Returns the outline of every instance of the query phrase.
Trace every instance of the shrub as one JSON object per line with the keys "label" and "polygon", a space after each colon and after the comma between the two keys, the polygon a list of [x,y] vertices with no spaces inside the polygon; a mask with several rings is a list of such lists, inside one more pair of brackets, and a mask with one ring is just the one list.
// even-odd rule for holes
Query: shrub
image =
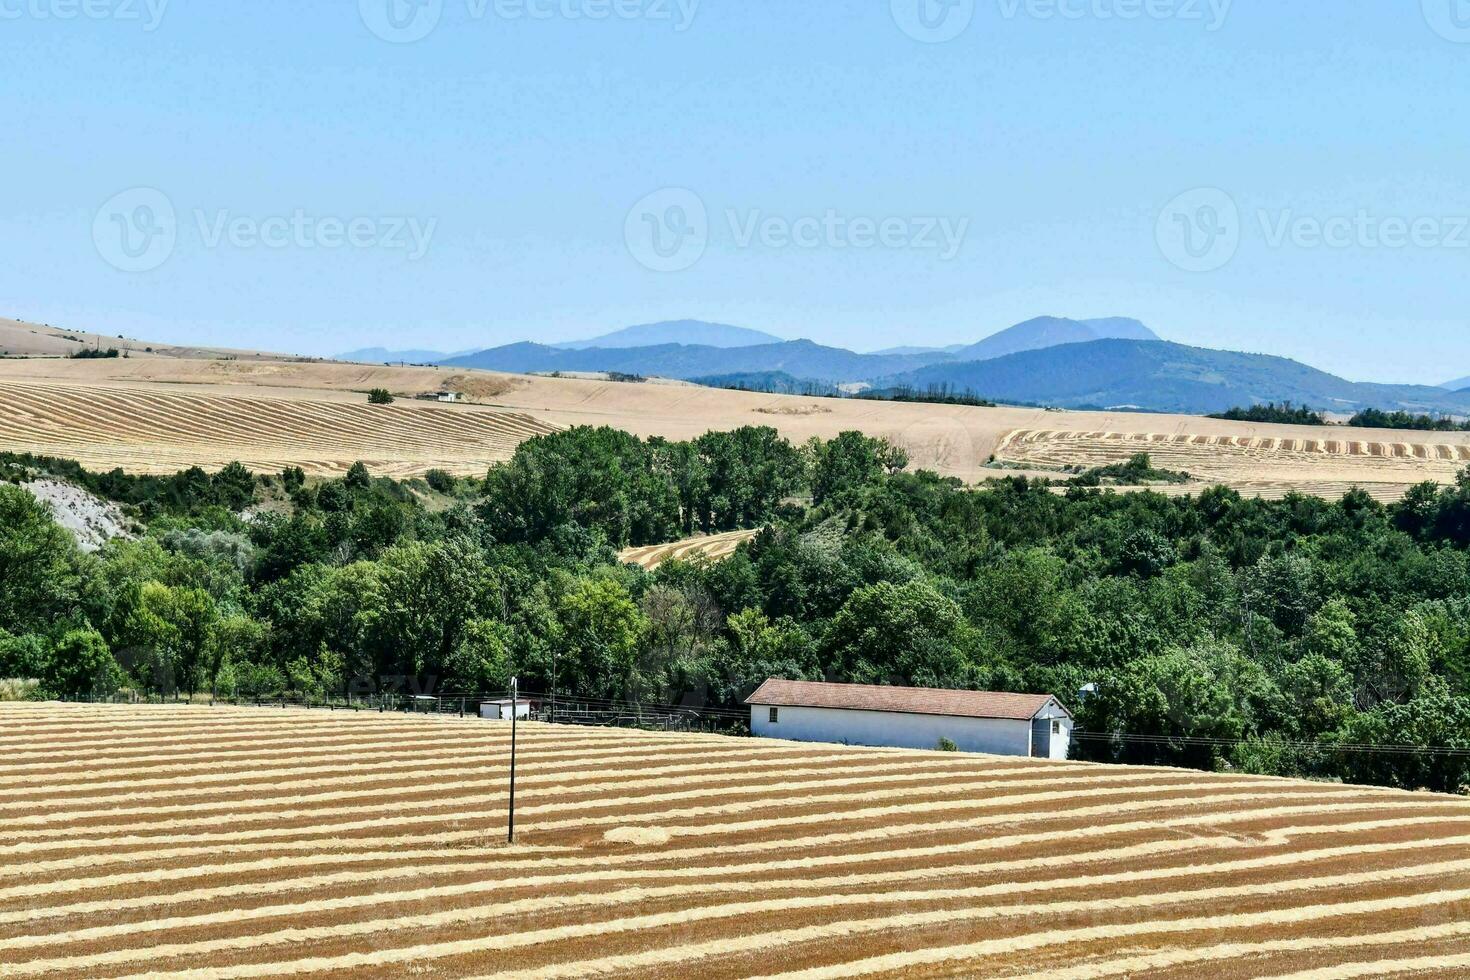
{"label": "shrub", "polygon": [[375,388],[370,390],[367,401],[371,404],[390,404],[394,402],[394,396],[386,388]]}
{"label": "shrub", "polygon": [[426,481],[430,488],[437,492],[445,494],[453,493],[459,483],[455,476],[442,469],[435,468],[428,471],[425,477]]}
{"label": "shrub", "polygon": [[942,736],[938,740],[935,747],[936,751],[947,752],[958,752],[958,745],[952,740],[947,737]]}
{"label": "shrub", "polygon": [[36,694],[39,688],[39,681],[28,679],[0,679],[0,702],[26,700]]}

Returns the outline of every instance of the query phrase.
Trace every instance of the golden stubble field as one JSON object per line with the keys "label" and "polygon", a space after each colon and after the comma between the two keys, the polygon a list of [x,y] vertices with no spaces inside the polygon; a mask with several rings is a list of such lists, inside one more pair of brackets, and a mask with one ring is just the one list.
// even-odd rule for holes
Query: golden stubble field
{"label": "golden stubble field", "polygon": [[[339,474],[359,458],[380,472],[406,477],[436,467],[471,475],[508,456],[523,438],[574,425],[609,425],[644,436],[690,439],[710,430],[756,424],[773,426],[796,443],[853,429],[887,439],[907,450],[914,465],[973,482],[1006,474],[1059,475],[1058,468],[1118,462],[1139,451],[1152,453],[1157,465],[1190,472],[1192,483],[1165,492],[1193,492],[1218,482],[1271,498],[1295,490],[1335,496],[1356,485],[1387,501],[1421,480],[1450,481],[1470,460],[1470,434],[1258,425],[1175,415],[885,403],[715,390],[679,383],[630,384],[586,379],[533,377],[457,369],[398,367],[247,357],[198,357],[182,354],[110,360],[0,359],[0,449],[74,457],[90,466],[164,473],[188,465],[217,466],[236,458],[261,471],[296,464],[315,474]],[[468,404],[448,405],[413,400],[412,395],[443,390],[464,392]],[[401,397],[392,406],[368,406],[365,392],[384,386]]]}
{"label": "golden stubble field", "polygon": [[718,560],[729,557],[744,543],[755,538],[760,533],[758,529],[695,536],[671,543],[627,548],[620,552],[618,557],[621,562],[637,565],[650,571],[667,561],[678,559],[686,560],[700,558]]}
{"label": "golden stubble field", "polygon": [[264,708],[2,704],[0,724],[0,977],[214,979],[273,977],[737,977],[836,978],[856,976],[1222,977],[1464,976],[1470,969],[1470,800],[1265,778],[957,754],[528,724],[521,727],[517,845],[504,844],[508,724],[467,719]]}

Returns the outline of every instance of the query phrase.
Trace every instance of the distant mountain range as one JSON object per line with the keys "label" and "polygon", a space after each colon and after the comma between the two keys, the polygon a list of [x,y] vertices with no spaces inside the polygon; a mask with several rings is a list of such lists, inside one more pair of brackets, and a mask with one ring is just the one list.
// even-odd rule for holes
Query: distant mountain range
{"label": "distant mountain range", "polygon": [[856,381],[909,371],[951,357],[944,354],[892,355],[859,354],[842,348],[824,347],[806,339],[734,348],[673,344],[617,349],[599,348],[567,349],[528,342],[516,343],[442,361],[445,365],[521,373],[606,371],[686,380],[716,374],[780,371],[802,379],[832,383]]}
{"label": "distant mountain range", "polygon": [[943,348],[901,347],[865,354],[804,340],[783,340],[761,331],[693,319],[631,326],[589,340],[553,345],[526,341],[449,357],[432,351],[390,351],[375,347],[341,356],[345,360],[426,362],[515,373],[604,372],[740,385],[776,391],[812,393],[865,387],[935,389],[1011,403],[1205,414],[1260,402],[1288,400],[1330,412],[1351,412],[1365,408],[1470,415],[1470,389],[1470,378],[1441,387],[1355,383],[1285,358],[1194,347],[1164,341],[1140,321],[1122,317],[1080,320],[1043,316],[1004,329],[973,344]]}
{"label": "distant mountain range", "polygon": [[333,360],[369,363],[397,363],[420,364],[435,363],[453,355],[440,351],[410,349],[406,350],[392,350],[381,347],[369,347],[335,355]]}
{"label": "distant mountain range", "polygon": [[631,326],[589,339],[560,343],[552,346],[568,349],[602,348],[615,349],[657,346],[672,344],[725,348],[738,348],[782,343],[784,339],[761,331],[725,324],[686,319]]}
{"label": "distant mountain range", "polygon": [[1330,412],[1352,412],[1365,407],[1462,414],[1470,411],[1470,392],[1450,392],[1437,387],[1350,382],[1287,358],[1199,348],[1169,342],[1107,339],[1021,352],[990,360],[931,365],[881,382],[908,385],[921,390],[933,387],[972,391],[991,399],[1076,408],[1130,408],[1161,412],[1208,413],[1263,402],[1288,400]]}

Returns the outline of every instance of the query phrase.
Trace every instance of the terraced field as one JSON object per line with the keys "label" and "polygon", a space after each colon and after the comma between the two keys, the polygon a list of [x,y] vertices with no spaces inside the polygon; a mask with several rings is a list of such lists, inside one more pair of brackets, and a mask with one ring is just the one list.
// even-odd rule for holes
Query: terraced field
{"label": "terraced field", "polygon": [[530,414],[477,407],[454,407],[402,402],[382,407],[342,400],[302,400],[162,390],[154,387],[83,385],[6,380],[0,387],[0,449],[74,458],[90,468],[169,473],[195,465],[214,469],[236,459],[255,470],[273,471],[296,465],[313,474],[340,474],[360,459],[377,475],[413,476],[437,467],[459,474],[482,474],[490,463],[508,458],[521,440],[556,429]]}
{"label": "terraced field", "polygon": [[835,978],[852,976],[1215,977],[1463,976],[1470,967],[1470,802],[1460,798],[1197,772],[529,724],[522,726],[517,845],[503,843],[508,726],[479,720],[267,709],[0,704],[0,977],[114,977],[204,980],[273,977],[738,977]]}
{"label": "terraced field", "polygon": [[717,560],[729,557],[743,543],[754,538],[760,530],[738,530],[714,535],[698,536],[671,543],[630,548],[619,553],[619,560],[624,563],[635,564],[651,571],[664,562],[673,559],[688,559],[699,556]]}
{"label": "terraced field", "polygon": [[996,459],[1010,464],[1042,468],[1099,466],[1119,462],[1138,452],[1149,452],[1156,467],[1189,472],[1194,479],[1190,485],[1172,492],[1194,492],[1203,485],[1226,484],[1247,493],[1269,497],[1295,490],[1331,497],[1358,485],[1380,499],[1398,499],[1409,486],[1428,480],[1452,483],[1458,470],[1470,466],[1470,443],[1422,441],[1432,433],[1405,433],[1405,442],[1351,438],[1364,430],[1326,429],[1320,438],[1178,433],[1019,429],[1007,433],[997,446]]}

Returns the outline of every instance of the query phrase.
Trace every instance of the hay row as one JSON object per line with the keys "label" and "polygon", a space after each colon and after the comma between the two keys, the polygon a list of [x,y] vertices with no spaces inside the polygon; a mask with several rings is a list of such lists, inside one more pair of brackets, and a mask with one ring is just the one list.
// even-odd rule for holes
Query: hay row
{"label": "hay row", "polygon": [[[695,884],[628,888],[603,895],[582,893],[549,896],[547,908],[563,909],[583,904],[601,905],[631,895],[640,900],[822,889],[831,890],[886,885],[995,872],[1001,867],[1014,871],[1013,861],[974,865],[956,864],[813,878],[710,881],[710,877],[761,874],[768,869],[760,864],[724,869],[680,869],[670,872],[644,871],[639,878],[700,878]],[[1028,893],[1058,890],[1082,891],[1095,886],[1174,880],[1315,863],[1331,859],[1470,846],[1470,835],[1455,838],[1336,847],[1192,865],[1028,881],[1023,886]],[[504,881],[487,880],[236,910],[223,914],[230,925],[248,921],[492,894],[507,890]],[[215,926],[223,921],[218,912],[48,934],[32,934],[6,940],[12,949],[95,941],[153,931]],[[602,871],[517,878],[514,888],[545,891],[572,885],[622,881],[628,871]],[[128,907],[151,907],[158,904],[152,897],[123,903],[99,902],[0,915],[3,924],[89,912],[107,912]],[[1113,860],[1182,850],[1178,842],[1154,842],[1144,845],[1068,856],[1068,861]],[[185,900],[201,901],[247,894],[272,894],[270,884],[206,890]],[[967,899],[1015,894],[1016,884],[1005,882],[965,890]],[[350,877],[354,884],[382,879],[366,873]],[[936,853],[973,853],[965,846],[951,846]],[[1448,862],[1450,872],[1470,862]],[[1423,865],[1410,870],[1430,875]],[[1393,873],[1379,871],[1377,881]]]}
{"label": "hay row", "polygon": [[[1440,925],[1345,936],[1321,936],[1228,943],[1119,958],[1080,966],[1055,968],[1033,973],[1012,975],[1008,980],[1101,980],[1106,977],[1129,976],[1145,971],[1167,969],[1201,963],[1263,956],[1267,954],[1317,952],[1365,947],[1417,944],[1470,935],[1470,922],[1452,922]],[[1278,974],[1278,978],[1290,977],[1302,980],[1323,980],[1352,975],[1341,970],[1356,968],[1360,964],[1343,964],[1323,972],[1313,971]],[[1379,961],[1379,971],[1359,975],[1382,976],[1407,970],[1382,967],[1410,961]],[[1433,961],[1427,969],[1454,965],[1443,958],[1423,957],[1418,962]]]}
{"label": "hay row", "polygon": [[[497,827],[380,837],[314,839],[268,843],[206,844],[138,851],[123,851],[116,846],[84,856],[12,865],[11,875],[23,876],[124,863],[158,862],[202,856],[216,859],[223,854],[300,853],[311,855],[331,853],[331,849],[444,846],[450,847],[496,840],[501,829]],[[891,824],[800,839],[802,847],[831,846],[861,841],[874,842],[926,832],[946,832],[1003,826],[1024,822],[1024,816],[1009,813],[918,824]],[[1393,803],[1342,803],[1338,795],[1304,791],[1272,794],[1244,793],[1211,795],[1209,804],[1293,800],[1330,800],[1322,803],[1268,807],[1248,812],[1251,820],[1349,813],[1385,809]],[[713,853],[751,853],[792,849],[793,838],[776,838],[772,840],[733,842],[707,847],[658,852],[648,861]],[[1066,816],[1075,819],[1178,809],[1177,799],[1121,802],[1071,809]],[[1207,813],[1189,817],[1140,822],[1136,827],[1209,825],[1234,819],[1229,810],[1225,816]],[[1100,825],[1046,833],[1045,837],[1118,832],[1118,825]],[[1470,814],[1462,804],[1449,803],[1456,813],[1423,820],[1451,820]],[[146,846],[152,842],[143,837],[132,842]],[[0,878],[9,870],[0,864]]]}
{"label": "hay row", "polygon": [[[384,795],[394,794],[399,811],[414,811],[423,804],[433,808],[445,806],[444,795],[488,789],[489,795],[460,797],[459,803],[497,802],[507,787],[507,777],[502,774],[493,778],[438,782],[422,789],[436,795],[429,801],[408,801],[402,794],[419,788],[413,783],[358,790],[275,797],[254,795],[245,801],[227,801],[152,807],[94,809],[7,817],[0,840],[69,837],[77,828],[29,830],[23,829],[117,817],[179,813],[232,813],[234,823],[290,818],[303,815],[339,816],[380,810]],[[675,791],[593,799],[559,804],[538,802],[520,812],[535,813],[555,809],[576,809],[670,802],[709,796],[729,797],[911,782],[935,776],[960,777],[972,773],[936,771],[927,766],[910,771],[869,773],[831,778],[831,767],[781,771],[765,766],[746,768],[700,776],[686,772],[674,777],[577,783],[549,777],[527,786],[537,786],[535,800],[553,800],[562,797],[674,786],[689,787]],[[149,820],[132,824],[92,823],[85,827],[86,832],[179,829],[216,824],[214,816],[195,819]],[[970,789],[1025,788],[1056,785],[1054,775],[1028,779],[992,779],[956,784]],[[1089,788],[1161,779],[1157,774],[1110,773],[1093,776]],[[784,777],[782,782],[721,785],[740,776]],[[349,800],[370,800],[370,806],[298,808],[305,804],[342,802]],[[606,776],[605,770],[579,770],[575,775],[591,780]],[[1253,786],[1261,783],[1242,780],[1227,785]],[[785,779],[799,776],[814,777],[809,779]]]}
{"label": "hay row", "polygon": [[[28,838],[20,843],[0,845],[0,854],[24,854],[79,847],[98,848],[124,847],[132,844],[219,843],[280,837],[333,836],[348,832],[422,823],[444,816],[431,810],[463,811],[462,800],[439,800],[402,807],[415,815],[312,825],[308,828],[272,827],[217,833],[98,837],[51,837],[68,831],[24,831],[0,834],[0,839]],[[1075,801],[1075,790],[993,796],[983,800],[924,800],[927,811],[950,809],[987,809],[1042,803]],[[824,812],[722,825],[680,825],[667,830],[673,837],[730,833],[830,820],[832,812]],[[709,794],[701,791],[517,807],[517,813],[529,816],[556,810],[632,807]],[[768,801],[758,799],[675,809],[659,808],[656,823],[710,816],[721,816],[770,807]],[[539,830],[550,831],[618,824],[636,818],[647,820],[654,815],[635,812],[538,822]],[[1107,796],[1146,790],[1176,793],[1217,788],[1210,782],[1178,782],[1165,785],[1092,790],[1088,796]],[[381,811],[379,806],[276,811],[268,816],[278,819],[300,819]],[[853,802],[849,794],[812,794],[783,800],[784,807],[802,808]],[[199,821],[170,821],[116,826],[113,831],[166,830],[181,826],[210,826],[219,822],[212,818]],[[948,782],[929,791],[943,795],[967,793],[971,790],[997,788],[995,780],[968,782]],[[845,819],[867,819],[911,811],[911,804],[894,807],[872,807],[842,813]],[[861,794],[863,800],[890,798],[912,800],[915,795],[910,788],[870,791]],[[507,812],[498,808],[477,812],[476,819],[503,822]],[[1238,786],[1276,787],[1279,780],[1234,783]]]}
{"label": "hay row", "polygon": [[[652,914],[337,956],[148,973],[151,980],[231,980],[388,965],[467,954],[509,950],[577,938],[593,938],[706,921],[818,910],[974,900],[980,890],[964,888],[866,894],[842,894],[730,903]],[[755,933],[745,940],[767,950],[794,943],[935,924],[1155,909],[1245,896],[1278,897],[1286,893],[1418,879],[1470,870],[1470,858],[1427,866],[1117,898],[962,908],[874,917],[780,932]],[[1027,934],[966,945],[920,950],[786,974],[786,980],[822,980],[895,971],[919,965],[1056,944],[1161,932],[1173,933],[1287,923],[1427,906],[1470,899],[1470,889],[1450,889],[1377,899],[1200,918],[1152,920]],[[13,977],[112,967],[142,960],[211,955],[367,935],[414,929],[441,929],[545,910],[551,898],[536,898],[420,915],[222,938],[18,962],[7,967]],[[674,952],[679,963],[726,953],[741,940],[723,940],[708,946],[680,945]],[[588,904],[613,906],[643,900],[642,890],[585,896]],[[577,962],[582,976],[604,971],[595,960]]]}

